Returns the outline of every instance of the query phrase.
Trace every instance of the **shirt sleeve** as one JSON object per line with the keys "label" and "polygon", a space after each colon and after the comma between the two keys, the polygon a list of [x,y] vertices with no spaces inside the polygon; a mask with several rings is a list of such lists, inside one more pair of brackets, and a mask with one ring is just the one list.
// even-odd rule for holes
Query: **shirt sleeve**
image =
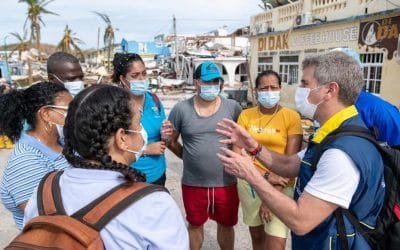
{"label": "shirt sleeve", "polygon": [[348,209],[352,198],[358,186],[360,178],[360,174],[358,169],[351,157],[341,150],[337,149],[327,149],[322,155],[313,176],[306,186],[304,190],[308,193],[323,200],[330,202],[346,209]]}
{"label": "shirt sleeve", "polygon": [[40,181],[46,174],[48,172],[44,162],[39,159],[39,156],[32,152],[26,152],[10,160],[7,167],[9,171],[5,172],[5,177],[7,180],[7,189],[10,195],[14,201],[16,206],[28,201],[32,194],[34,189],[39,185]]}
{"label": "shirt sleeve", "polygon": [[288,135],[302,135],[303,133],[303,131],[300,116],[297,112],[292,112],[292,113],[290,116],[288,130]]}
{"label": "shirt sleeve", "polygon": [[181,113],[178,105],[183,104],[181,103],[177,103],[172,109],[168,117],[168,119],[171,123],[174,129],[175,130],[180,133],[181,129]]}

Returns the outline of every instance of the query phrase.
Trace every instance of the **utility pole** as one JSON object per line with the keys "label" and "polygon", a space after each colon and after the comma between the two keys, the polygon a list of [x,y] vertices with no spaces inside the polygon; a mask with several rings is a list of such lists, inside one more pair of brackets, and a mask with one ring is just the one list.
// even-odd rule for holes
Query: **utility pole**
{"label": "utility pole", "polygon": [[175,40],[175,72],[177,77],[178,77],[180,69],[179,66],[178,49],[178,39],[176,27],[176,19],[174,14],[173,17],[173,29]]}
{"label": "utility pole", "polygon": [[3,40],[4,42],[5,59],[5,62],[8,73],[10,74],[9,72],[8,57],[8,53],[7,49],[8,50],[6,42],[6,40],[8,37],[8,35],[6,35]]}
{"label": "utility pole", "polygon": [[96,66],[100,63],[98,63],[100,56],[99,46],[100,42],[100,27],[98,27],[97,46],[97,51],[96,62]]}

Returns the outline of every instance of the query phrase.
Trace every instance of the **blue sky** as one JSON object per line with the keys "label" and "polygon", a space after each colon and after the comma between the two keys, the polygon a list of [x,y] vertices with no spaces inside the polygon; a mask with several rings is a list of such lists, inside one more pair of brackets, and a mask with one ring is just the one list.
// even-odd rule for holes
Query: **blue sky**
{"label": "blue sky", "polygon": [[[116,40],[120,41],[123,37],[129,40],[144,41],[152,40],[155,35],[162,33],[167,34],[172,33],[172,16],[175,15],[177,20],[177,34],[199,34],[214,30],[224,25],[228,25],[228,31],[232,31],[237,28],[249,25],[250,17],[263,11],[258,7],[260,0],[200,0],[194,1],[184,0],[66,0],[56,0],[47,6],[48,10],[58,13],[60,16],[44,15],[43,19],[46,24],[42,29],[42,42],[55,44],[61,39],[64,28],[67,23],[77,36],[86,43],[80,46],[86,48],[95,48],[97,43],[97,28],[101,28],[101,35],[100,46],[103,46],[102,37],[105,26],[103,21],[90,11],[104,12],[110,16],[114,28],[119,28],[116,32]],[[0,0],[0,39],[2,46],[4,36],[11,32],[17,32],[22,33],[27,7],[26,3],[18,3],[18,0]],[[7,43],[15,42],[14,37],[7,37]]]}

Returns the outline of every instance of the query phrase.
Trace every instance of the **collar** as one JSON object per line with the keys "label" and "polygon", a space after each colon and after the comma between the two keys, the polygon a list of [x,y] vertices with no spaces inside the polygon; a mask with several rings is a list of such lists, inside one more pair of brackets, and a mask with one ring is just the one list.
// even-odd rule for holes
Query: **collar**
{"label": "collar", "polygon": [[79,179],[88,179],[89,176],[91,180],[124,180],[122,179],[124,178],[121,179],[122,175],[120,172],[110,170],[94,169],[70,168],[72,169],[64,170],[64,174],[70,178]]}
{"label": "collar", "polygon": [[25,133],[22,133],[20,138],[18,142],[23,143],[35,148],[42,152],[42,153],[52,161],[54,161],[59,157],[63,155],[57,152],[56,152],[44,144],[34,137],[31,136]]}
{"label": "collar", "polygon": [[335,114],[327,120],[315,134],[315,135],[312,140],[315,143],[321,143],[322,140],[329,134],[335,130],[346,120],[357,115],[358,115],[358,113],[355,106],[353,105],[343,109]]}

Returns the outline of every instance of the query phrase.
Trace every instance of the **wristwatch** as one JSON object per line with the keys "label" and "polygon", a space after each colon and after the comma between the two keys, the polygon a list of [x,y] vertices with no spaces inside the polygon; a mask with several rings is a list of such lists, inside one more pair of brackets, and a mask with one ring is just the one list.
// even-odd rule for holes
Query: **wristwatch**
{"label": "wristwatch", "polygon": [[269,171],[266,171],[263,176],[264,178],[264,179],[268,180],[270,173]]}

